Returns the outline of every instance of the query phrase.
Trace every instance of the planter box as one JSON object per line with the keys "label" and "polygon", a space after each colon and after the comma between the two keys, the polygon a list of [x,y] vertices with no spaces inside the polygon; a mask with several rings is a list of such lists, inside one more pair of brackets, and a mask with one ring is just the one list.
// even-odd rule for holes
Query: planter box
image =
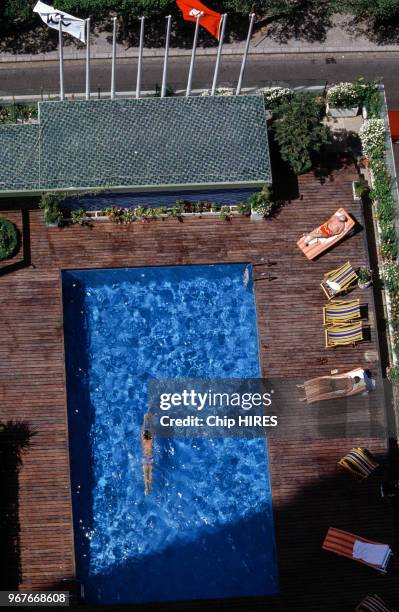
{"label": "planter box", "polygon": [[264,215],[258,212],[251,210],[251,221],[263,221],[265,217]]}
{"label": "planter box", "polygon": [[353,199],[355,201],[360,201],[361,199],[361,197],[356,194],[356,192],[355,185],[357,181],[352,181],[352,185]]}
{"label": "planter box", "polygon": [[[201,212],[183,212],[179,215],[184,218],[199,217],[219,217],[222,211],[209,210]],[[101,210],[97,211],[86,211],[86,220],[107,221],[109,217]],[[244,215],[238,211],[238,206],[232,205],[229,213],[226,214],[236,216],[247,216],[249,215]],[[148,219],[150,220],[155,219],[163,219],[173,218],[166,214],[163,214],[158,217],[141,217],[137,219],[138,221]],[[258,213],[252,213],[252,215],[256,215]],[[259,218],[263,219],[262,214]]]}
{"label": "planter box", "polygon": [[331,117],[338,118],[351,118],[357,116],[359,111],[359,107],[345,108],[337,108],[331,107],[327,103],[326,111]]}
{"label": "planter box", "polygon": [[371,286],[372,285],[372,281],[370,280],[371,281],[363,282],[358,281],[358,285],[359,289],[365,289]]}

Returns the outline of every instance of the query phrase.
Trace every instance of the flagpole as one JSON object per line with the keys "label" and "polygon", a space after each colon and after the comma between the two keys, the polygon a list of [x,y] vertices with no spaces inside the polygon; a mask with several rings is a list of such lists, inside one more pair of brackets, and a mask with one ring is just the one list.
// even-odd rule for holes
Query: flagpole
{"label": "flagpole", "polygon": [[164,58],[163,73],[161,91],[161,97],[165,97],[166,93],[167,73],[168,62],[169,48],[170,36],[171,18],[171,14],[166,17],[167,21],[167,28],[166,32],[165,51]]}
{"label": "flagpole", "polygon": [[211,95],[214,96],[216,91],[218,75],[219,71],[223,42],[227,17],[227,14],[223,14],[221,18],[221,24],[219,42],[215,67],[213,80],[211,92]]}
{"label": "flagpole", "polygon": [[62,26],[62,18],[60,15],[59,20],[59,59],[60,81],[60,100],[63,101],[64,99],[64,81],[63,58],[63,49]]}
{"label": "flagpole", "polygon": [[90,100],[90,17],[86,19],[86,96],[86,100]]}
{"label": "flagpole", "polygon": [[246,65],[248,52],[250,44],[255,16],[255,13],[250,13],[250,21],[247,38],[244,53],[236,91],[236,95],[240,95],[242,85],[243,77]]}
{"label": "flagpole", "polygon": [[188,79],[186,93],[186,97],[190,96],[191,90],[193,71],[197,44],[198,36],[199,24],[201,17],[204,14],[201,12],[197,14],[196,19],[195,33],[194,34],[193,45],[191,58]]}
{"label": "flagpole", "polygon": [[115,99],[115,86],[116,64],[116,24],[117,18],[113,16],[113,30],[112,49],[112,53],[111,76],[111,99]]}
{"label": "flagpole", "polygon": [[137,73],[136,94],[136,98],[137,100],[140,96],[141,83],[142,61],[143,48],[144,30],[144,24],[145,16],[139,18],[141,22],[140,29],[140,40],[139,47],[138,64]]}

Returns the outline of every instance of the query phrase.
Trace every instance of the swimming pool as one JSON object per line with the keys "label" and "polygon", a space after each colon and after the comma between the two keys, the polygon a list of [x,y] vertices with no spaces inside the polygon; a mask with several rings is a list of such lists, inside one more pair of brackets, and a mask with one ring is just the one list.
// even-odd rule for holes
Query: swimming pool
{"label": "swimming pool", "polygon": [[153,491],[144,497],[141,458],[140,428],[147,405],[147,381],[151,378],[254,378],[260,376],[256,316],[251,267],[249,284],[244,282],[245,264],[64,271],[63,278],[64,324],[72,490],[77,576],[84,584],[87,602],[107,604],[267,595],[278,591],[273,520],[266,444],[263,439],[159,439],[155,441],[155,463]]}

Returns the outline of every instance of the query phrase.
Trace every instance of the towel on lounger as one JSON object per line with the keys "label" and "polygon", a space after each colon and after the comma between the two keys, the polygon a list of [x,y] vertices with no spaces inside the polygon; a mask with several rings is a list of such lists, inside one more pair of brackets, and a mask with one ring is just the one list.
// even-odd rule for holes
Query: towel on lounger
{"label": "towel on lounger", "polygon": [[390,546],[383,544],[373,544],[359,541],[355,540],[353,547],[353,557],[356,559],[360,559],[370,564],[378,566],[383,567],[390,550]]}

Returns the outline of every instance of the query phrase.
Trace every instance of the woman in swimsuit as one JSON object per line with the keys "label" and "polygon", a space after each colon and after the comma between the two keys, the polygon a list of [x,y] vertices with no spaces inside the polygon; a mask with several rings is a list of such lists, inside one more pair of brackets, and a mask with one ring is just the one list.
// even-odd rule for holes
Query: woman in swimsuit
{"label": "woman in swimsuit", "polygon": [[341,213],[335,213],[327,222],[318,228],[309,233],[305,238],[305,243],[307,247],[311,242],[315,241],[317,242],[321,239],[326,239],[341,234],[345,230],[345,226],[347,219],[345,215]]}
{"label": "woman in swimsuit", "polygon": [[143,455],[142,461],[144,478],[144,491],[145,495],[149,495],[152,482],[152,476],[154,460],[153,457],[153,437],[152,415],[145,414],[144,416],[141,436]]}

